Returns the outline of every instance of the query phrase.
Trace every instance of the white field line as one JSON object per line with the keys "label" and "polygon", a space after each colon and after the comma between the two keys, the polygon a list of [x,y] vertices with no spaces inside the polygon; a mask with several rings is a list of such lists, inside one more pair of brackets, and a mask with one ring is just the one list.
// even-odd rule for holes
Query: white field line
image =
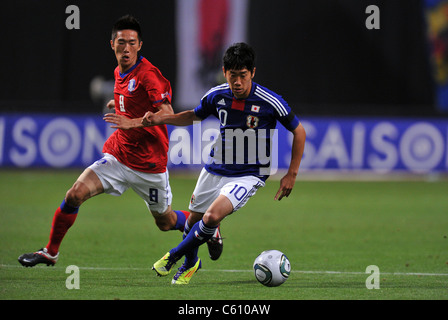
{"label": "white field line", "polygon": [[[80,270],[107,271],[123,271],[127,270],[140,271],[149,271],[152,269],[150,267],[146,268],[124,267],[86,267],[78,266]],[[342,275],[346,274],[355,275],[361,275],[370,274],[363,272],[341,271],[314,270],[309,271],[305,270],[292,270],[291,273],[314,274],[335,274]],[[448,278],[448,273],[434,273],[414,272],[410,273],[396,272],[380,272],[381,275],[411,276],[447,276]],[[201,271],[208,272],[236,273],[242,273],[253,272],[253,270],[246,269],[242,270],[234,269],[201,269]],[[0,264],[0,268],[22,268],[26,269],[25,267],[18,265],[8,265]],[[47,268],[50,270],[66,269],[61,267],[55,267],[39,266],[35,268]]]}

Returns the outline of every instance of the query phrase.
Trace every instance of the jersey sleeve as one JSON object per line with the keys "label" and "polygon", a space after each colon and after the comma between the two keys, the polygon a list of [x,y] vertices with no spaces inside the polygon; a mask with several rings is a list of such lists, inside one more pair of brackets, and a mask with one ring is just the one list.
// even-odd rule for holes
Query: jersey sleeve
{"label": "jersey sleeve", "polygon": [[299,124],[299,120],[295,114],[284,99],[280,97],[277,97],[278,101],[277,106],[275,109],[275,114],[276,118],[286,129],[290,131],[294,131],[295,129]]}
{"label": "jersey sleeve", "polygon": [[159,70],[155,69],[152,69],[144,73],[143,81],[145,89],[148,93],[149,99],[154,107],[158,107],[166,101],[171,104],[172,94],[171,84],[167,79],[163,77]]}
{"label": "jersey sleeve", "polygon": [[214,115],[217,119],[218,115],[217,110],[214,103],[213,104],[214,99],[214,95],[208,94],[210,95],[207,95],[202,98],[200,103],[194,110],[196,116],[202,119],[204,119],[211,115]]}

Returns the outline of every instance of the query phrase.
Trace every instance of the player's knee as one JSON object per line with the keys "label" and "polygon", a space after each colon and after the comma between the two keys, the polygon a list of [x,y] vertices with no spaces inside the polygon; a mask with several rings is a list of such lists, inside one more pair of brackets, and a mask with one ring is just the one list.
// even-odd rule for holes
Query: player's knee
{"label": "player's knee", "polygon": [[84,201],[88,199],[89,192],[86,189],[83,185],[77,182],[67,191],[66,195],[65,200],[68,205],[75,207],[79,207]]}
{"label": "player's knee", "polygon": [[206,226],[210,227],[214,227],[219,225],[220,223],[225,217],[233,212],[233,205],[231,201],[224,195],[220,195],[212,204],[207,210],[203,217],[203,220]]}
{"label": "player's knee", "polygon": [[205,225],[211,227],[219,225],[221,221],[222,220],[220,215],[216,212],[212,210],[209,210],[204,214],[203,219]]}

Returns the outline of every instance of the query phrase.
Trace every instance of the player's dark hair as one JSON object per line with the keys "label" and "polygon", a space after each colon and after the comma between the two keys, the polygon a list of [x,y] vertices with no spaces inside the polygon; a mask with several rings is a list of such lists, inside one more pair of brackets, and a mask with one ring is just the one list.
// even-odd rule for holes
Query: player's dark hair
{"label": "player's dark hair", "polygon": [[246,68],[253,73],[255,66],[255,52],[252,47],[245,43],[236,43],[230,46],[226,51],[223,58],[223,66],[225,71],[230,70],[241,70]]}
{"label": "player's dark hair", "polygon": [[138,20],[134,17],[133,16],[128,14],[118,19],[113,26],[112,31],[112,41],[114,41],[117,35],[118,30],[119,31],[128,29],[136,31],[138,35],[139,41],[142,41],[142,34],[140,24]]}

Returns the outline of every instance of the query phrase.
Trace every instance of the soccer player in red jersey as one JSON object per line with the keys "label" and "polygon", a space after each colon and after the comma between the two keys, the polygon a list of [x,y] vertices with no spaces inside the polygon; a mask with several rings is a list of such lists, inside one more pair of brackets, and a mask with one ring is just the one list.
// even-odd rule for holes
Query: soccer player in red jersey
{"label": "soccer player in red jersey", "polygon": [[183,231],[189,212],[180,210],[174,211],[171,207],[172,197],[167,169],[168,133],[165,125],[143,128],[140,123],[142,118],[148,110],[160,114],[173,114],[171,103],[172,92],[170,82],[162,76],[161,72],[145,58],[138,55],[143,45],[139,22],[133,17],[128,15],[119,19],[113,27],[111,45],[117,59],[118,65],[114,72],[115,79],[114,98],[107,105],[110,109],[115,108],[115,113],[124,117],[137,119],[135,128],[131,125],[130,130],[118,129],[108,138],[103,147],[104,157],[91,165],[80,175],[72,187],[68,190],[62,203],[55,212],[48,244],[38,251],[21,255],[18,260],[22,265],[30,267],[40,263],[53,265],[58,261],[59,247],[66,233],[75,221],[80,205],[91,197],[104,193],[119,196],[129,188],[133,189],[146,203],[155,220],[156,225],[163,231],[174,230]]}

